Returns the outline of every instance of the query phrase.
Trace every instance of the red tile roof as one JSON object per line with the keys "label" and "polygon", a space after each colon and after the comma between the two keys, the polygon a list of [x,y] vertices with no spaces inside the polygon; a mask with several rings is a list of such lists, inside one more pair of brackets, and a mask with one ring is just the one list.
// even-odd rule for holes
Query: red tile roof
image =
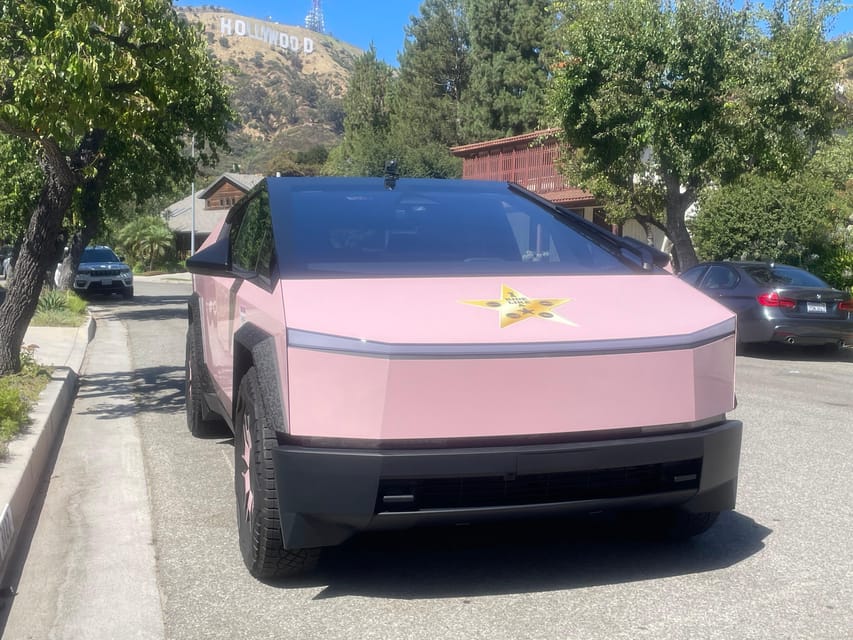
{"label": "red tile roof", "polygon": [[460,157],[471,155],[479,151],[494,149],[517,147],[521,146],[525,147],[538,140],[542,140],[555,137],[562,130],[558,128],[551,128],[514,136],[475,143],[465,145],[457,146],[450,149],[453,154]]}

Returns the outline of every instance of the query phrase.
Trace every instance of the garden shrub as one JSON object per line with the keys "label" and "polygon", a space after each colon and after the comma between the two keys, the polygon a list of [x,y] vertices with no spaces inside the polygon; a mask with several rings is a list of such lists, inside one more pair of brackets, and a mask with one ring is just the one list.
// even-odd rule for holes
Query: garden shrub
{"label": "garden shrub", "polygon": [[65,292],[58,290],[46,290],[41,295],[38,301],[37,312],[45,313],[63,310],[67,308],[67,296]]}

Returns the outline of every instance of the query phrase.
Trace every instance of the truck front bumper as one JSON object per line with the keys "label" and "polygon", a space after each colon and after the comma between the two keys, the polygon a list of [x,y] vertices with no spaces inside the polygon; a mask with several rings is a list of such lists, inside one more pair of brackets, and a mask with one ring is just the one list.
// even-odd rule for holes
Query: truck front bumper
{"label": "truck front bumper", "polygon": [[421,449],[367,449],[310,447],[285,444],[272,449],[283,538],[288,549],[338,545],[359,531],[408,528],[421,525],[463,523],[491,519],[679,506],[693,512],[717,512],[735,507],[742,428],[741,422],[729,420],[711,427],[691,431],[606,440],[488,447],[448,447]]}

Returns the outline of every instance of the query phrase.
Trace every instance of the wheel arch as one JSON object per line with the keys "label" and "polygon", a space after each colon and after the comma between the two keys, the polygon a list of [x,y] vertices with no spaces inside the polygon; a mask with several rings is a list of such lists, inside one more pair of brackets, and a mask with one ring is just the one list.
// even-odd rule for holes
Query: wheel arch
{"label": "wheel arch", "polygon": [[279,359],[277,353],[274,336],[253,324],[247,322],[235,334],[234,339],[232,384],[233,388],[232,416],[236,416],[236,406],[240,382],[251,367],[256,368],[259,384],[267,413],[276,432],[288,433],[283,400],[281,396],[282,385]]}
{"label": "wheel arch", "polygon": [[200,318],[200,298],[197,292],[193,292],[189,297],[187,303],[187,320],[189,325],[192,325],[196,324],[196,320]]}
{"label": "wheel arch", "polygon": [[211,377],[207,367],[204,355],[204,339],[201,319],[200,298],[198,294],[193,292],[189,298],[187,304],[187,311],[188,331],[191,339],[195,344],[198,350],[200,369],[200,380],[202,389],[206,393],[213,393],[213,389]]}

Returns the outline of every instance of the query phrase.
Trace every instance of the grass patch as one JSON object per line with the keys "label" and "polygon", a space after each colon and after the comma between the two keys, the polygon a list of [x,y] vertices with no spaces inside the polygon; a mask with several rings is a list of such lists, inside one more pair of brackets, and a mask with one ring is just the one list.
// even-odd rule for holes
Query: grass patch
{"label": "grass patch", "polygon": [[8,454],[8,443],[18,435],[29,423],[29,411],[36,402],[40,393],[44,390],[51,378],[51,370],[36,364],[34,357],[35,346],[23,348],[21,355],[22,367],[20,373],[6,376],[0,377],[0,458],[6,458]]}
{"label": "grass patch", "polygon": [[71,291],[65,292],[57,290],[45,290],[40,297],[36,312],[30,323],[31,326],[46,326],[73,327],[80,326],[85,320],[87,316],[87,302]]}

